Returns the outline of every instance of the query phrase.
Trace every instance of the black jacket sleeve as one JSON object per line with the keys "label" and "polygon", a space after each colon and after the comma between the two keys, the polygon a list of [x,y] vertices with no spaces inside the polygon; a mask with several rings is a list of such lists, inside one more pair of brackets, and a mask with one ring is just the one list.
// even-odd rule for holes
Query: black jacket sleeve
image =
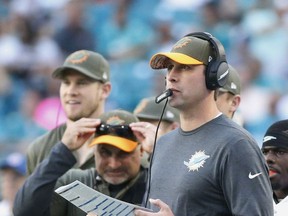
{"label": "black jacket sleeve", "polygon": [[71,151],[62,143],[59,143],[53,147],[51,152],[48,157],[39,164],[36,169],[26,180],[23,186],[19,190],[16,195],[14,203],[13,210],[14,216],[24,216],[41,215],[50,216],[50,204],[54,190],[55,185],[59,177],[60,177],[70,169],[77,162]]}

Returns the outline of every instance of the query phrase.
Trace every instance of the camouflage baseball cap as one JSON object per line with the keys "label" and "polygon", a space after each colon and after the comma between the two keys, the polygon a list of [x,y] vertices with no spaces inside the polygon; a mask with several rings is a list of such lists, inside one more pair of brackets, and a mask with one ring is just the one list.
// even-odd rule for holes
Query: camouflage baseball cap
{"label": "camouflage baseball cap", "polygon": [[201,64],[207,65],[209,60],[209,58],[213,53],[212,47],[211,47],[209,42],[205,40],[196,37],[190,36],[186,36],[181,39],[175,44],[170,52],[163,52],[153,55],[150,61],[150,66],[154,69],[160,69],[167,68],[167,60],[170,59],[180,64],[203,65]]}
{"label": "camouflage baseball cap", "polygon": [[86,50],[79,50],[69,55],[66,59],[63,65],[55,70],[52,74],[53,79],[54,78],[60,78],[63,76],[63,72],[67,70],[68,69],[72,69],[77,71],[91,78],[105,83],[106,82],[110,80],[110,70],[109,65],[107,61],[101,54],[94,52]]}
{"label": "camouflage baseball cap", "polygon": [[[141,100],[134,110],[134,114],[140,119],[157,120],[159,120],[163,110],[164,104],[156,104],[155,102],[155,98],[153,97],[149,97]],[[179,111],[176,109],[172,107],[167,104],[162,120],[164,121],[173,122],[179,122]]]}
{"label": "camouflage baseball cap", "polygon": [[131,152],[137,147],[138,143],[136,138],[133,132],[129,126],[129,124],[134,122],[138,122],[139,120],[135,115],[127,111],[123,110],[112,110],[114,111],[107,112],[103,114],[99,118],[101,119],[101,123],[96,130],[95,137],[89,145],[89,146],[93,146],[99,144],[105,144],[112,145],[122,150],[127,152]]}
{"label": "camouflage baseball cap", "polygon": [[223,87],[218,90],[223,91],[224,91],[232,93],[234,95],[239,95],[241,91],[241,84],[240,77],[238,73],[235,68],[230,65],[229,66],[229,75],[228,79],[226,83]]}

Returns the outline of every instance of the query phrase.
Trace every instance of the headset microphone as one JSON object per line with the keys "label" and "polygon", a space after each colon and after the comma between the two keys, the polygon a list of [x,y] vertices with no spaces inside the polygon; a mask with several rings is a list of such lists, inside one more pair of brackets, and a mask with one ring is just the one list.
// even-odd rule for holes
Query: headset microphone
{"label": "headset microphone", "polygon": [[167,89],[158,96],[155,98],[155,102],[158,104],[165,99],[167,99],[165,103],[159,120],[157,125],[156,130],[154,141],[153,150],[151,154],[150,161],[150,165],[148,171],[147,189],[146,191],[147,191],[143,199],[145,200],[145,207],[147,207],[149,195],[150,195],[151,177],[151,169],[154,155],[157,138],[159,127],[163,117],[165,111],[166,105],[167,107],[168,100],[167,98],[173,95],[173,91],[171,89]]}
{"label": "headset microphone", "polygon": [[170,89],[168,89],[166,90],[159,95],[155,98],[155,102],[158,104],[165,99],[173,95],[173,91]]}

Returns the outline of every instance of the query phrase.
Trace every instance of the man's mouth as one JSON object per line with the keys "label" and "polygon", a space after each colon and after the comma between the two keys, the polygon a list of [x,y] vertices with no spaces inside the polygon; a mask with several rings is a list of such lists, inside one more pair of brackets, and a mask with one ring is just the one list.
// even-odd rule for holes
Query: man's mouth
{"label": "man's mouth", "polygon": [[279,173],[274,170],[269,170],[269,177],[271,177],[277,174]]}
{"label": "man's mouth", "polygon": [[71,105],[80,104],[80,102],[78,102],[80,101],[70,100],[65,103]]}
{"label": "man's mouth", "polygon": [[120,169],[116,169],[118,170],[111,170],[106,172],[108,175],[113,176],[122,176],[124,172],[124,170]]}

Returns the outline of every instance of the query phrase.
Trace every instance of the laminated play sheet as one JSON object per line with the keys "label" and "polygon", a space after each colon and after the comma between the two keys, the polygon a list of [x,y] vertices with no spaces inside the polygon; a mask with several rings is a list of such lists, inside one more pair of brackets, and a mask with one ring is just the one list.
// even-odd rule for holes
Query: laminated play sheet
{"label": "laminated play sheet", "polygon": [[69,184],[58,188],[54,191],[80,209],[87,213],[93,212],[100,216],[134,216],[134,209],[141,209],[147,211],[152,211],[149,209],[145,208],[129,203],[113,198],[99,192],[77,180]]}

